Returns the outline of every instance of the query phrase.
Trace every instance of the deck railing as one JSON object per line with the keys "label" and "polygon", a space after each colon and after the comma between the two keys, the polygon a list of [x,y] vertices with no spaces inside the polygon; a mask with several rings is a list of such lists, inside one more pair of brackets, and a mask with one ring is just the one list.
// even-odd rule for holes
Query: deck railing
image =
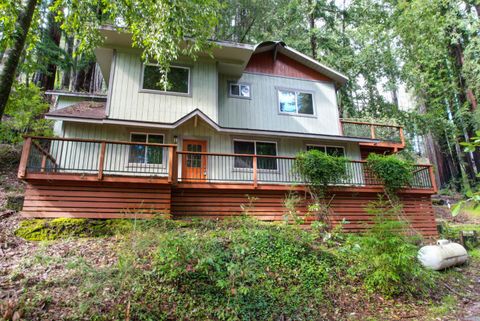
{"label": "deck railing", "polygon": [[403,128],[402,126],[379,124],[362,122],[345,120],[341,120],[343,134],[344,136],[365,138],[376,139],[382,141],[404,145],[405,141],[404,139]]}
{"label": "deck railing", "polygon": [[146,143],[94,140],[86,139],[60,138],[26,137],[19,172],[19,177],[24,177],[27,173],[32,174],[44,173],[49,174],[63,174],[96,175],[99,180],[103,179],[103,175],[132,176],[166,177],[170,175],[175,145]]}
{"label": "deck railing", "polygon": [[[87,177],[100,181],[106,176],[113,177],[160,178],[169,183],[234,183],[251,184],[255,187],[261,184],[286,185],[301,185],[305,183],[293,170],[295,157],[242,154],[210,153],[177,151],[177,145],[80,139],[32,137],[27,137],[25,141],[19,171],[19,178],[31,178],[35,177],[53,179],[55,174],[70,175],[83,179]],[[381,182],[369,171],[365,161],[350,160],[346,164],[346,177],[331,182],[331,185],[349,186],[381,187]],[[436,189],[431,165],[415,165],[413,181],[407,188],[424,189]]]}
{"label": "deck railing", "polygon": [[[294,157],[241,154],[209,153],[177,151],[178,159],[181,169],[178,175],[178,181],[184,183],[249,183],[255,186],[262,184],[292,184],[301,185],[306,183],[293,171]],[[331,182],[331,186],[359,186],[378,187],[383,185],[368,168],[365,161],[348,160],[346,164],[346,177]],[[406,187],[421,189],[433,189],[433,170],[431,165],[415,165],[411,185]]]}

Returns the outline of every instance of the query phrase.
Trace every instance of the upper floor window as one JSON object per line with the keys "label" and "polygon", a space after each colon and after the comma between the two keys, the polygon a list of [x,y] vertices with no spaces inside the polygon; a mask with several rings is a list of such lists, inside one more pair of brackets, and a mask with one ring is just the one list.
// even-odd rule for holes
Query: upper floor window
{"label": "upper floor window", "polygon": [[151,90],[167,92],[171,93],[190,94],[190,68],[186,67],[176,66],[171,66],[169,71],[167,74],[167,83],[163,85],[160,81],[163,74],[158,65],[146,64],[144,66],[142,84],[142,89],[147,90]]}
{"label": "upper floor window", "polygon": [[306,149],[308,151],[313,149],[318,150],[327,154],[331,156],[340,156],[344,157],[345,155],[345,151],[344,147],[338,146],[333,146],[315,145],[307,145]]}
{"label": "upper floor window", "polygon": [[279,109],[281,113],[295,114],[304,115],[314,115],[313,100],[313,94],[311,93],[293,90],[283,89],[278,89],[278,97]]}
{"label": "upper floor window", "polygon": [[251,88],[250,84],[245,83],[241,83],[229,82],[229,95],[230,97],[241,98],[251,98]]}
{"label": "upper floor window", "polygon": [[[248,141],[234,140],[234,153],[237,154],[261,155],[276,156],[277,154],[277,146],[275,142]],[[257,168],[267,170],[277,170],[277,160],[274,158],[261,157],[257,157]],[[234,168],[253,168],[253,157],[245,156],[236,156],[234,162]]]}
{"label": "upper floor window", "polygon": [[[129,156],[129,163],[152,164],[163,164],[163,147],[152,146],[138,145],[130,145]],[[148,143],[163,144],[164,140],[164,136],[159,134],[139,133],[131,133],[130,142]]]}

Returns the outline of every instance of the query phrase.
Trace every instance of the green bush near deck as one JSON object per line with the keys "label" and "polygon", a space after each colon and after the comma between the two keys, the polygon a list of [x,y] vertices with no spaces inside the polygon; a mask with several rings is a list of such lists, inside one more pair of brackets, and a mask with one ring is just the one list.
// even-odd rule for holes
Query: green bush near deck
{"label": "green bush near deck", "polygon": [[46,219],[35,219],[22,221],[19,228],[15,231],[15,235],[31,241],[43,241],[74,237],[98,237],[111,236],[118,233],[131,231],[133,227],[133,220],[115,219],[110,220],[90,219],[57,218],[52,220]]}

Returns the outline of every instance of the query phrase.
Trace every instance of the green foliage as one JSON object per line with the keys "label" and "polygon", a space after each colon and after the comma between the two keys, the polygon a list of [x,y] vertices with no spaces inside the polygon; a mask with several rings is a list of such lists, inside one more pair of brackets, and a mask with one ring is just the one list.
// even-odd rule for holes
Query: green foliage
{"label": "green foliage", "polygon": [[293,170],[295,172],[314,189],[318,190],[319,194],[324,194],[328,185],[342,182],[345,178],[347,174],[346,169],[346,165],[347,159],[344,157],[331,156],[318,150],[313,149],[306,152],[301,152],[297,155],[294,163]]}
{"label": "green foliage", "polygon": [[22,136],[27,134],[49,136],[53,135],[52,128],[52,122],[43,118],[44,113],[48,111],[49,106],[44,100],[39,88],[32,84],[28,85],[16,83],[9,97],[6,108],[4,119],[0,124],[0,143],[17,143],[23,140]]}
{"label": "green foliage", "polygon": [[[178,2],[164,1],[135,1],[131,2],[115,1],[104,1],[90,0],[80,1],[54,0],[50,9],[60,13],[56,17],[61,23],[61,28],[68,34],[74,36],[78,43],[79,52],[90,52],[103,41],[99,31],[99,26],[107,24],[121,24],[113,27],[122,32],[129,32],[132,36],[133,46],[143,50],[143,57],[145,61],[154,61],[159,64],[162,70],[167,71],[171,62],[176,60],[181,56],[196,57],[201,51],[211,48],[209,41],[217,24],[219,11],[221,7],[220,3],[216,0],[182,1]],[[186,42],[186,38],[195,39]]]}
{"label": "green foliage", "polygon": [[388,297],[400,295],[420,295],[425,293],[434,286],[435,274],[423,268],[417,259],[418,247],[414,244],[419,240],[415,237],[408,236],[408,225],[403,221],[399,219],[400,209],[395,207],[391,208],[385,201],[381,200],[371,203],[367,209],[369,213],[375,215],[374,225],[363,235],[351,235],[346,244],[340,251],[350,266],[349,271],[351,275],[362,280],[366,289],[372,292],[378,292]]}
{"label": "green foliage", "polygon": [[[310,233],[288,225],[262,224],[246,217],[236,220],[211,223],[194,222],[194,226],[157,228],[132,234],[125,244],[117,265],[113,268],[88,271],[82,277],[81,292],[89,294],[82,305],[84,315],[99,319],[126,319],[126,313],[134,320],[276,320],[280,319],[317,320],[320,309],[325,306],[325,294],[327,282],[334,271],[335,258],[313,244]],[[109,291],[99,291],[99,285],[109,289]]]}
{"label": "green foliage", "polygon": [[373,173],[384,185],[387,192],[394,193],[400,189],[400,188],[409,186],[413,179],[413,165],[411,162],[400,159],[397,155],[379,155],[371,152],[367,159],[367,166]]}
{"label": "green foliage", "polygon": [[78,237],[98,237],[111,236],[120,233],[129,231],[133,229],[133,221],[129,220],[116,219],[106,220],[58,218],[53,220],[41,219],[35,219],[22,221],[19,228],[15,231],[15,235],[31,241],[38,241],[55,240],[63,238]]}

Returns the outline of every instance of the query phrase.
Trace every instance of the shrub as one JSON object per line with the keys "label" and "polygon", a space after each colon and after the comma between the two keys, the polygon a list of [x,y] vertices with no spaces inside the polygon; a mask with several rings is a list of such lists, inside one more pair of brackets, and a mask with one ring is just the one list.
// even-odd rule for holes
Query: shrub
{"label": "shrub", "polygon": [[389,208],[386,202],[380,200],[370,204],[367,212],[375,215],[374,225],[363,235],[353,235],[349,236],[347,243],[340,251],[350,264],[349,273],[362,280],[366,289],[371,292],[378,292],[388,297],[404,294],[409,295],[419,295],[425,293],[434,286],[435,272],[424,269],[417,259],[418,247],[414,244],[418,243],[418,238],[409,236],[407,232],[408,226],[405,222],[398,219],[398,208]]}
{"label": "shrub", "polygon": [[320,193],[323,194],[329,184],[340,183],[346,176],[346,163],[347,159],[343,157],[332,156],[317,150],[312,150],[297,154],[294,164],[294,171],[301,176],[301,178]]}
{"label": "shrub", "polygon": [[49,136],[53,134],[52,129],[52,122],[43,118],[43,114],[48,111],[49,105],[43,98],[39,88],[32,84],[28,85],[22,84],[15,84],[6,106],[4,119],[0,123],[0,142],[12,144],[18,143],[22,141],[22,136],[28,134]]}
{"label": "shrub", "polygon": [[[157,320],[161,319],[188,320],[318,320],[320,308],[325,307],[325,291],[329,279],[334,270],[335,257],[312,245],[312,238],[309,232],[287,225],[262,224],[246,216],[236,220],[217,222],[193,223],[193,227],[153,229],[149,231],[132,234],[115,268],[91,271],[82,277],[83,282],[80,288],[88,297],[83,299],[87,316],[99,316],[103,319],[126,319],[127,313],[132,320]],[[108,293],[102,290],[108,288]]]}
{"label": "shrub", "polygon": [[367,159],[367,166],[373,173],[384,185],[387,192],[393,194],[401,188],[410,185],[413,179],[413,165],[411,162],[401,159],[395,155],[382,155],[371,153]]}

